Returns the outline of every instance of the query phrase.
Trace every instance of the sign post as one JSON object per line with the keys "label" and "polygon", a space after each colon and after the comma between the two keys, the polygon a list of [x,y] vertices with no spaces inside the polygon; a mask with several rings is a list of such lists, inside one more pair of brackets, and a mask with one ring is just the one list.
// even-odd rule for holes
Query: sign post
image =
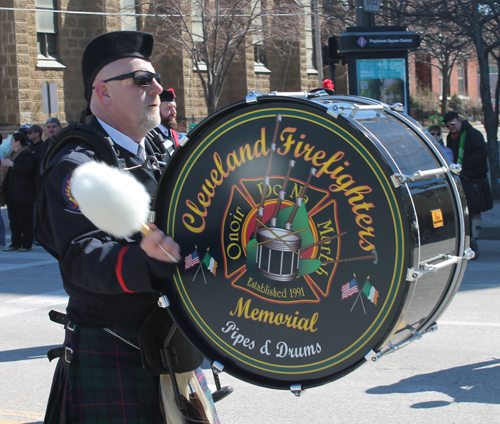
{"label": "sign post", "polygon": [[42,84],[41,88],[42,94],[42,98],[43,112],[49,116],[53,113],[58,113],[59,111],[58,107],[57,88],[57,83],[51,83],[47,82],[46,84]]}

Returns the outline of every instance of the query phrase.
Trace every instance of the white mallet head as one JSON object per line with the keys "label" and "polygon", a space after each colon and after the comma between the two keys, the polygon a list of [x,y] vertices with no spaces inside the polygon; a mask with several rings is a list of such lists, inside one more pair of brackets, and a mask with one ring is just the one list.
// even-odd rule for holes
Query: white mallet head
{"label": "white mallet head", "polygon": [[71,193],[77,202],[82,213],[98,228],[118,238],[128,237],[140,231],[143,224],[148,218],[150,203],[150,197],[143,185],[126,172],[94,161],[90,161],[76,168],[71,179]]}

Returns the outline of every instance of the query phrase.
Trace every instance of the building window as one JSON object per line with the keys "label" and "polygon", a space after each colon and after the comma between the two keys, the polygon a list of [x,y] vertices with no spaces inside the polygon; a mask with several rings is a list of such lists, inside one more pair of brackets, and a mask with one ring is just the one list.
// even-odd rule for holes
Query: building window
{"label": "building window", "polygon": [[305,5],[304,10],[306,18],[305,27],[305,33],[306,55],[306,62],[307,68],[309,72],[316,70],[315,63],[314,38],[314,34],[313,27],[314,17],[312,11],[311,2],[307,2]]}
{"label": "building window", "polygon": [[464,61],[457,64],[458,82],[458,94],[462,96],[466,96],[467,94],[467,63],[468,62]]}
{"label": "building window", "polygon": [[253,12],[254,17],[253,21],[254,27],[253,34],[254,54],[254,58],[255,66],[259,67],[266,66],[265,41],[264,43],[266,30],[262,14],[262,0],[253,0],[251,9]]}
{"label": "building window", "polygon": [[135,0],[120,0],[121,12],[129,14],[129,16],[121,16],[121,29],[129,31],[137,31],[138,27],[137,26],[137,15],[136,17],[137,12]]}
{"label": "building window", "polygon": [[39,59],[58,59],[58,38],[57,40],[58,31],[57,20],[55,10],[57,10],[56,0],[36,0],[36,15],[37,39]]}
{"label": "building window", "polygon": [[259,43],[254,45],[254,58],[255,64],[260,65],[266,66],[266,57],[265,48],[263,43]]}

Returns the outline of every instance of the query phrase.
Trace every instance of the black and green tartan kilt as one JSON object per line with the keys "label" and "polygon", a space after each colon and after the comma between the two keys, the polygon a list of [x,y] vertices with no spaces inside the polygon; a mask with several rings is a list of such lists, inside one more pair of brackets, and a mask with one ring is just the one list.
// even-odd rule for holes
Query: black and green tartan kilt
{"label": "black and green tartan kilt", "polygon": [[[145,373],[142,367],[139,350],[101,329],[89,329],[76,326],[74,331],[66,330],[65,346],[71,347],[72,353],[71,363],[67,363],[63,357],[59,359],[52,386],[45,419],[45,424],[109,424],[118,423],[122,424],[159,423],[164,422],[160,407],[159,378]],[[137,331],[128,329],[113,329],[116,333],[137,346]]]}
{"label": "black and green tartan kilt", "polygon": [[[64,346],[70,347],[73,351],[70,364],[62,356],[58,362],[54,376],[44,423],[49,424],[115,424],[164,423],[160,402],[159,378],[145,373],[143,369],[139,350],[102,329],[90,329],[77,326],[74,331],[66,330]],[[215,424],[220,424],[203,370],[200,368],[194,371],[211,404]],[[138,334],[136,330],[111,328],[114,332],[138,346]]]}

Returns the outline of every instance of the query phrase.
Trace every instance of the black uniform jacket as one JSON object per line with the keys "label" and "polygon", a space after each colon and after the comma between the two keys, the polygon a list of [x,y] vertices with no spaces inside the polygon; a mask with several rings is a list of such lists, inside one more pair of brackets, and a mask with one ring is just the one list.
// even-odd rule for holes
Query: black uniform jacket
{"label": "black uniform jacket", "polygon": [[5,199],[7,203],[32,203],[35,201],[36,191],[34,178],[36,165],[36,160],[34,154],[27,149],[19,154],[13,162],[13,167],[8,170],[8,173],[3,187]]}
{"label": "black uniform jacket", "polygon": [[473,127],[468,121],[462,119],[461,130],[457,137],[453,138],[448,133],[446,146],[450,147],[453,152],[455,162],[457,162],[460,142],[460,135],[465,131],[467,132],[466,136],[461,174],[462,174],[471,179],[486,178],[488,171],[488,165],[487,161],[488,151],[484,138],[481,132]]}
{"label": "black uniform jacket", "polygon": [[[95,227],[80,211],[70,192],[70,179],[75,168],[85,162],[97,159],[90,146],[78,141],[70,141],[54,157],[41,179],[37,201],[37,221],[36,236],[39,241],[54,257],[58,259],[64,287],[70,298],[67,310],[69,319],[77,324],[89,327],[117,327],[139,328],[143,320],[156,305],[161,290],[171,282],[170,277],[176,266],[149,258],[139,246],[142,235],[138,234],[131,239],[116,239]],[[145,187],[152,197],[158,182],[152,172],[142,168],[130,171]],[[119,156],[125,160],[127,168],[142,163],[137,156],[115,145],[119,152]],[[90,124],[104,134],[106,133],[94,117]]]}

